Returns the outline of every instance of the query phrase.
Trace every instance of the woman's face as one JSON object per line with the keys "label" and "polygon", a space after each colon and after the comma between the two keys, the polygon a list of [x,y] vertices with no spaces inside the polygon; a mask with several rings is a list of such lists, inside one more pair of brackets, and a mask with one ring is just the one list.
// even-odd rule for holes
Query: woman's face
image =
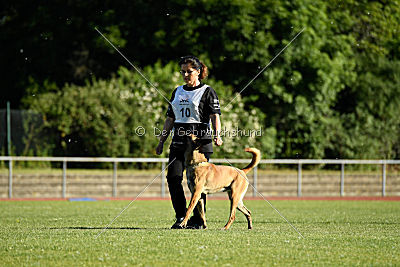
{"label": "woman's face", "polygon": [[199,76],[200,72],[194,68],[193,68],[192,64],[188,63],[190,64],[182,64],[180,73],[181,73],[186,84],[191,87],[194,87],[200,84]]}

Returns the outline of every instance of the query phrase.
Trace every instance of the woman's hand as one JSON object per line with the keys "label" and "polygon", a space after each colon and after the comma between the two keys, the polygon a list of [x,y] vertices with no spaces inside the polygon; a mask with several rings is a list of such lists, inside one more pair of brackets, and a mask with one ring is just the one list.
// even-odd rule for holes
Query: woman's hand
{"label": "woman's hand", "polygon": [[222,138],[219,136],[217,136],[214,138],[214,142],[216,146],[221,146],[223,143]]}
{"label": "woman's hand", "polygon": [[158,155],[162,154],[163,150],[163,145],[164,143],[160,141],[157,147],[156,148],[156,154]]}
{"label": "woman's hand", "polygon": [[162,133],[160,137],[159,143],[157,147],[156,148],[156,154],[158,155],[162,154],[163,150],[163,145],[164,143],[167,139],[170,132],[173,127],[174,121],[175,119],[171,117],[167,117],[165,121]]}

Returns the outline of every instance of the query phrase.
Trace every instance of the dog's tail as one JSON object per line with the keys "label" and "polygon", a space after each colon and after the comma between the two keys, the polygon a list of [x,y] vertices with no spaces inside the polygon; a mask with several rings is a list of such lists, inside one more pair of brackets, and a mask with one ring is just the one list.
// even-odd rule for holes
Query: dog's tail
{"label": "dog's tail", "polygon": [[251,153],[253,155],[251,163],[249,165],[242,169],[246,174],[253,168],[256,166],[257,166],[261,159],[261,153],[258,149],[254,148],[245,148],[245,151]]}

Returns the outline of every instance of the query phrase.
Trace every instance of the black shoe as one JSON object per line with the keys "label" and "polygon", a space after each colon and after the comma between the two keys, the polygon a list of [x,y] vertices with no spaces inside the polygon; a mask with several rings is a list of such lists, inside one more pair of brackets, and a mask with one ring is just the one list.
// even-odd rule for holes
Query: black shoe
{"label": "black shoe", "polygon": [[180,225],[182,221],[183,221],[184,217],[180,217],[182,218],[177,218],[176,222],[171,226],[171,229],[185,229],[181,226]]}
{"label": "black shoe", "polygon": [[194,216],[192,216],[188,221],[186,228],[189,229],[206,229],[206,227],[205,227],[202,219],[201,218],[197,218]]}

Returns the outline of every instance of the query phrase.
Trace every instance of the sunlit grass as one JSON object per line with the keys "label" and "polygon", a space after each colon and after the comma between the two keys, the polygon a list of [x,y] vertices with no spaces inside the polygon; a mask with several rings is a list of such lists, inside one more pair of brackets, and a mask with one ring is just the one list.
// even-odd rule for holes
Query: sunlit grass
{"label": "sunlit grass", "polygon": [[134,265],[148,266],[163,265],[210,265],[214,266],[227,265],[239,266],[244,265],[275,265],[298,266],[311,265],[330,266],[345,265],[400,265],[400,206],[398,202],[318,201],[274,201],[273,203],[299,230],[306,238],[301,238],[265,201],[255,200],[245,200],[246,206],[253,212],[254,230],[246,230],[247,223],[243,215],[238,212],[237,219],[229,231],[220,231],[228,217],[229,202],[221,200],[209,200],[207,207],[208,230],[173,230],[169,229],[173,222],[173,213],[170,201],[136,201],[102,234],[96,239],[100,231],[130,202],[124,201],[71,202],[58,201],[52,202],[0,202],[1,217],[0,222],[0,262],[6,266],[17,265],[111,265],[115,266]]}

